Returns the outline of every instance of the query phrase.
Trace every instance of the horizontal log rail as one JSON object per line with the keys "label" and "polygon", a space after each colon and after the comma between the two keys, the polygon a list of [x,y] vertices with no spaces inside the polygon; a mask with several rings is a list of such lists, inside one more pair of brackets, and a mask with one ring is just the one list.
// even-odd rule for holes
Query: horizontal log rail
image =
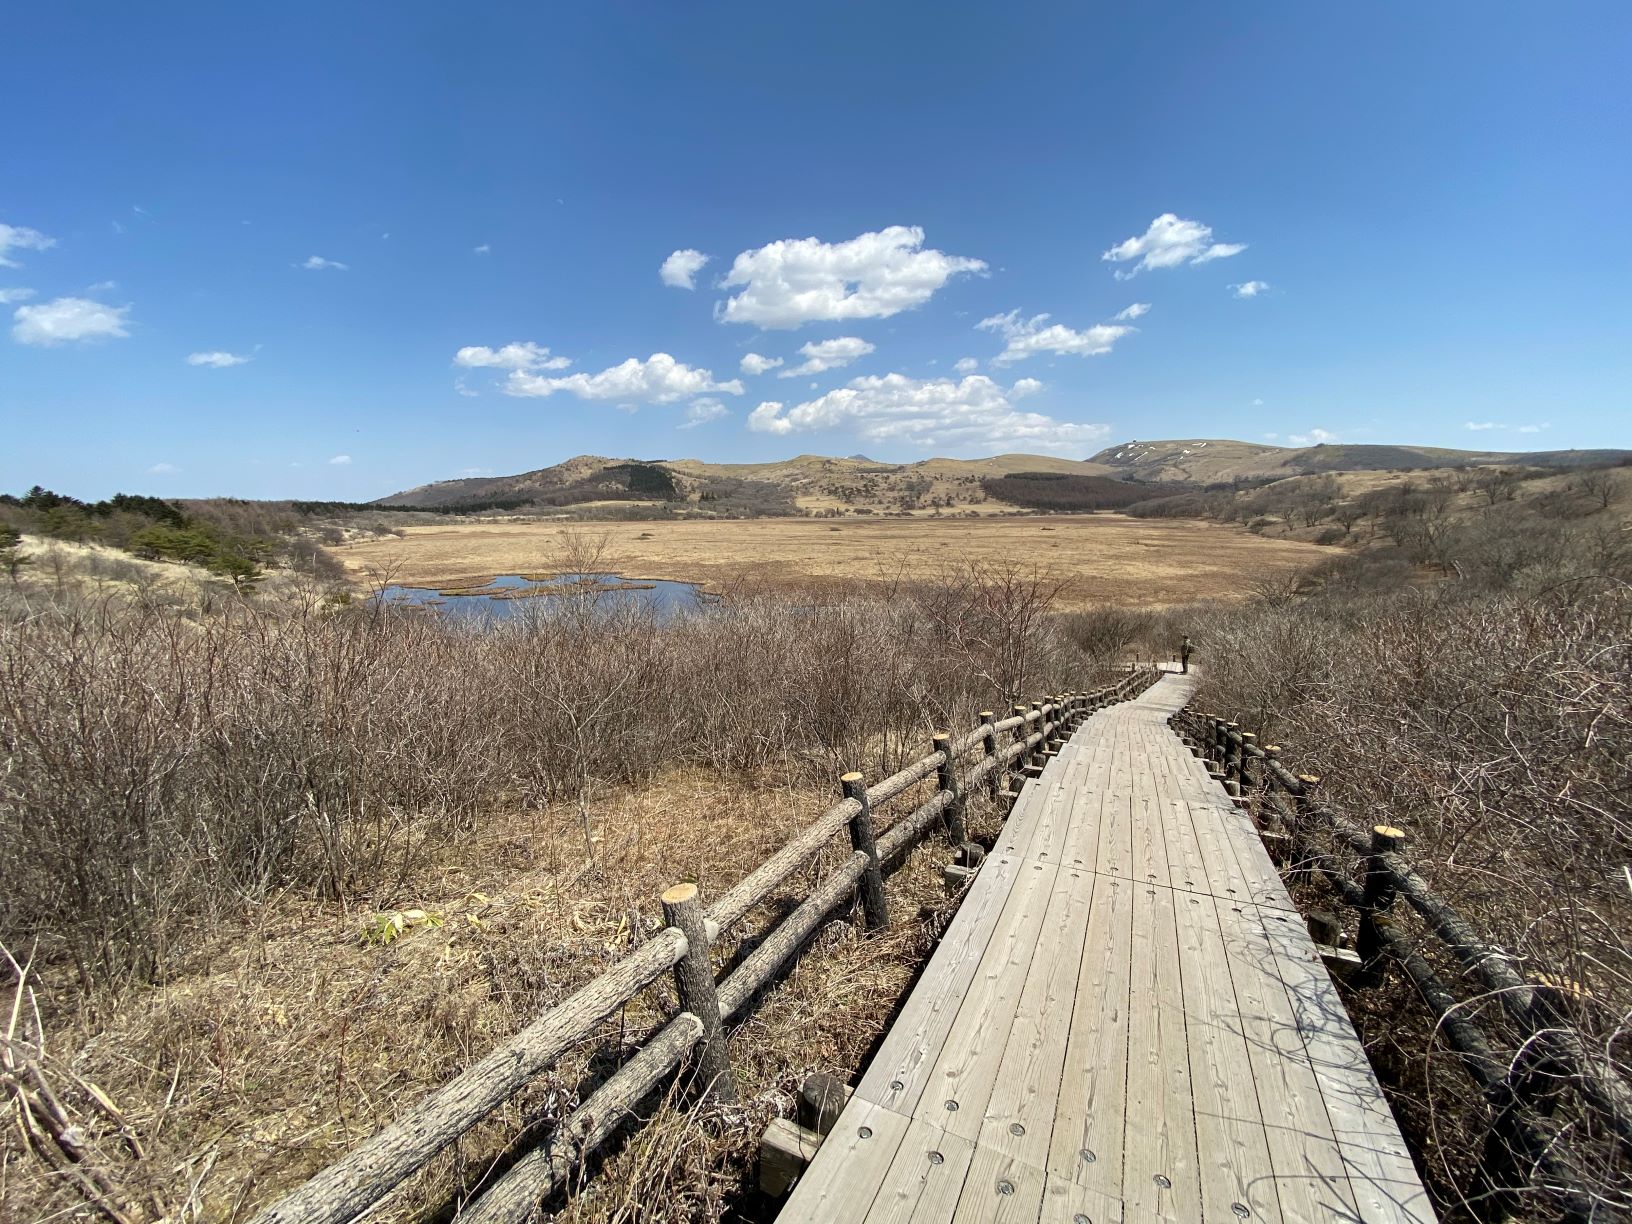
{"label": "horizontal log rail", "polygon": [[[461,1217],[488,1223],[529,1220],[537,1203],[567,1183],[580,1163],[632,1118],[637,1102],[688,1061],[718,1059],[725,1045],[724,1023],[744,1016],[763,989],[797,961],[815,930],[860,893],[868,898],[869,927],[882,917],[882,877],[937,827],[961,831],[961,798],[982,786],[996,797],[1015,794],[1004,785],[1050,744],[1058,744],[1091,713],[1139,693],[1157,678],[1153,667],[1135,667],[1114,683],[1092,692],[1052,695],[1000,721],[987,712],[975,729],[953,737],[936,737],[934,751],[870,786],[860,787],[860,775],[845,775],[845,797],[707,907],[700,907],[694,886],[679,886],[663,896],[669,926],[351,1151],[255,1217],[253,1224],[344,1224],[363,1213],[572,1048],[591,1038],[611,1016],[666,973],[674,974],[680,1010],[545,1139],[461,1211]],[[711,944],[771,898],[792,875],[811,864],[846,829],[853,850],[719,982],[687,931]],[[934,778],[935,793],[874,838],[872,825],[876,810]],[[697,1088],[698,1097],[726,1100],[733,1092],[728,1063]]]}
{"label": "horizontal log rail", "polygon": [[[1316,880],[1359,913],[1357,985],[1376,986],[1391,963],[1403,972],[1470,1078],[1485,1096],[1493,1115],[1484,1155],[1468,1197],[1485,1219],[1501,1220],[1514,1208],[1515,1181],[1551,1195],[1567,1222],[1621,1219],[1632,1202],[1609,1202],[1589,1188],[1583,1153],[1571,1149],[1577,1132],[1552,1120],[1561,1092],[1572,1089],[1627,1157],[1632,1157],[1632,1088],[1603,1048],[1586,1039],[1565,1019],[1563,992],[1557,982],[1524,980],[1509,953],[1480,936],[1452,905],[1436,894],[1403,854],[1404,833],[1384,824],[1365,832],[1321,800],[1319,776],[1293,773],[1280,759],[1277,745],[1261,745],[1235,722],[1185,708],[1168,721],[1232,796],[1255,811],[1260,834],[1289,878]],[[1389,913],[1401,897],[1480,993],[1497,1001],[1523,1038],[1517,1049],[1503,1050],[1469,1014],[1470,1000],[1451,990]],[[1338,857],[1313,843],[1317,832],[1363,860],[1358,879]]]}

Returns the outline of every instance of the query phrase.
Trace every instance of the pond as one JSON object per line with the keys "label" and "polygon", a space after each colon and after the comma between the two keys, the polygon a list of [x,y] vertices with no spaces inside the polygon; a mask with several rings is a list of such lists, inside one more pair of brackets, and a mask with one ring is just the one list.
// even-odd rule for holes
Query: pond
{"label": "pond", "polygon": [[464,618],[502,619],[547,615],[567,601],[591,600],[598,607],[613,609],[630,606],[655,612],[661,620],[690,613],[718,601],[696,584],[657,579],[627,579],[615,573],[573,573],[556,575],[501,575],[486,584],[438,589],[395,585],[385,588],[380,597],[391,606],[432,608],[444,614]]}

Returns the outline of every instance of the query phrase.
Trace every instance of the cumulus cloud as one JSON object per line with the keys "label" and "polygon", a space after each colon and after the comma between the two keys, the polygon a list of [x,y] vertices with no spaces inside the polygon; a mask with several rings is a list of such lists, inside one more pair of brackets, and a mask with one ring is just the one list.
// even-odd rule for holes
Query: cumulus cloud
{"label": "cumulus cloud", "polygon": [[247,363],[252,360],[251,356],[234,354],[226,351],[206,351],[192,353],[185,359],[187,364],[196,367],[227,368]]}
{"label": "cumulus cloud", "polygon": [[975,372],[979,367],[979,361],[972,357],[963,357],[953,364],[954,371],[961,375]]}
{"label": "cumulus cloud", "polygon": [[0,267],[20,267],[19,263],[11,257],[11,251],[43,251],[56,245],[56,240],[32,228],[0,223]]}
{"label": "cumulus cloud", "polygon": [[721,286],[742,290],[718,306],[716,316],[727,322],[752,324],[764,328],[795,328],[809,322],[889,317],[924,304],[955,275],[985,272],[985,262],[925,248],[922,227],[893,226],[833,244],[810,238],[780,240],[737,255]]}
{"label": "cumulus cloud", "polygon": [[1310,428],[1305,434],[1291,434],[1287,435],[1287,441],[1296,447],[1302,447],[1334,443],[1338,441],[1337,435],[1322,428]]}
{"label": "cumulus cloud", "polygon": [[326,461],[330,465],[343,466],[352,464],[352,457],[348,454],[337,454]]}
{"label": "cumulus cloud", "polygon": [[1508,428],[1504,425],[1493,421],[1477,422],[1471,421],[1464,422],[1464,429],[1472,431],[1482,431],[1502,429]]}
{"label": "cumulus cloud", "polygon": [[165,462],[160,462],[152,465],[146,469],[147,473],[154,475],[165,476],[179,474],[180,470],[178,466]]}
{"label": "cumulus cloud", "polygon": [[867,441],[967,449],[1014,447],[1082,454],[1110,433],[1107,425],[1065,422],[1040,414],[1015,410],[1011,395],[985,376],[920,380],[895,373],[855,378],[844,387],[791,407],[777,401],[762,402],[748,417],[749,430],[781,436],[821,429],[851,428]]}
{"label": "cumulus cloud", "polygon": [[660,278],[665,285],[690,290],[695,290],[695,277],[712,258],[695,249],[679,249],[671,253],[660,266]]}
{"label": "cumulus cloud", "polygon": [[1151,308],[1150,304],[1136,302],[1118,312],[1113,318],[1117,321],[1131,321],[1136,320],[1146,314]]}
{"label": "cumulus cloud", "polygon": [[14,313],[13,337],[22,344],[49,346],[72,341],[95,341],[129,336],[126,326],[130,306],[116,307],[85,298],[64,297],[42,304],[21,306]]}
{"label": "cumulus cloud", "polygon": [[1256,280],[1251,280],[1246,282],[1229,285],[1230,289],[1236,298],[1245,299],[1253,298],[1262,294],[1271,287],[1267,282]]}
{"label": "cumulus cloud", "polygon": [[17,287],[19,288],[0,288],[0,305],[8,305],[28,300],[35,295],[35,291],[30,288]]}
{"label": "cumulus cloud", "polygon": [[1114,272],[1118,279],[1130,279],[1140,271],[1174,267],[1184,264],[1198,264],[1235,255],[1246,249],[1246,244],[1212,242],[1212,228],[1199,222],[1182,219],[1171,213],[1164,213],[1152,221],[1144,234],[1129,238],[1102,253],[1102,260],[1115,263],[1133,263],[1131,268]]}
{"label": "cumulus cloud", "polygon": [[716,383],[710,370],[687,366],[668,354],[659,352],[644,360],[633,358],[594,374],[578,373],[561,377],[548,377],[522,369],[512,369],[503,388],[507,394],[518,396],[548,396],[563,390],[586,400],[666,403],[706,393],[743,394],[744,387],[737,379]]}
{"label": "cumulus cloud", "polygon": [[875,351],[875,346],[871,343],[856,337],[840,337],[824,341],[807,343],[798,350],[807,358],[801,365],[782,371],[777,377],[787,378],[821,373],[831,369],[841,368],[866,355]]}
{"label": "cumulus cloud", "polygon": [[1017,399],[1040,392],[1046,386],[1039,380],[1031,378],[1021,378],[1014,383],[1010,391],[1011,399]]}
{"label": "cumulus cloud", "polygon": [[456,365],[471,368],[492,368],[529,371],[563,369],[571,364],[570,358],[551,356],[548,348],[532,342],[516,341],[495,349],[484,346],[466,346],[456,352],[454,359]]}
{"label": "cumulus cloud", "polygon": [[299,265],[302,269],[311,270],[338,270],[342,271],[349,270],[349,265],[345,263],[328,259],[314,254]]}
{"label": "cumulus cloud", "polygon": [[751,352],[744,355],[740,362],[740,368],[743,373],[755,376],[760,375],[772,369],[782,366],[784,362],[782,358],[770,358]]}
{"label": "cumulus cloud", "polygon": [[1045,313],[1024,320],[1017,309],[1004,314],[988,317],[977,324],[977,329],[990,331],[1006,339],[1006,349],[992,360],[994,365],[1002,366],[1044,353],[1064,355],[1093,356],[1110,352],[1115,342],[1136,329],[1126,325],[1098,324],[1079,332],[1059,324],[1046,324],[1051,316]]}
{"label": "cumulus cloud", "polygon": [[486,255],[490,253],[491,249],[490,244],[483,243],[473,248],[473,254],[480,255]]}
{"label": "cumulus cloud", "polygon": [[715,399],[703,398],[694,401],[686,407],[685,420],[676,427],[680,429],[691,429],[715,420],[727,414],[728,410],[724,404]]}

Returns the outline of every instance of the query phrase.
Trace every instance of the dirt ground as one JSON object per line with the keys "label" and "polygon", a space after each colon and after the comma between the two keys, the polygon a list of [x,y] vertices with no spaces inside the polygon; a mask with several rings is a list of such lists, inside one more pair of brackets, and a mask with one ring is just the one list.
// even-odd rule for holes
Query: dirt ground
{"label": "dirt ground", "polygon": [[962,559],[1017,560],[1069,581],[1061,602],[1067,607],[1109,603],[1149,607],[1247,592],[1254,578],[1312,564],[1333,550],[1291,540],[1262,538],[1237,527],[1185,520],[1146,520],[1111,514],[967,519],[884,519],[873,521],[801,519],[563,524],[559,522],[458,523],[408,528],[404,537],[352,543],[336,551],[360,587],[385,582],[444,588],[488,579],[497,574],[553,572],[571,568],[567,556],[605,538],[603,566],[631,577],[697,582],[716,590],[746,583],[808,590],[936,576]]}

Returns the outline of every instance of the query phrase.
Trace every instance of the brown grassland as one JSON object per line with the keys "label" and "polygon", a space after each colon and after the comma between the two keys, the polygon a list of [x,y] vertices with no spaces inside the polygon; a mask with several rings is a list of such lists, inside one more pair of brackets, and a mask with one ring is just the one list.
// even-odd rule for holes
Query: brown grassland
{"label": "brown grassland", "polygon": [[953,557],[963,561],[1022,562],[1065,581],[1059,606],[1164,606],[1200,598],[1245,595],[1253,577],[1290,573],[1329,555],[1329,551],[1299,541],[1258,537],[1239,527],[1187,520],[1142,520],[1111,514],[1075,516],[857,520],[785,519],[577,524],[550,522],[463,522],[406,528],[403,537],[352,543],[337,551],[355,581],[368,586],[382,578],[405,585],[445,588],[508,573],[548,571],[560,564],[564,536],[605,536],[608,554],[625,576],[696,582],[712,587],[749,585],[807,592],[936,576]]}

